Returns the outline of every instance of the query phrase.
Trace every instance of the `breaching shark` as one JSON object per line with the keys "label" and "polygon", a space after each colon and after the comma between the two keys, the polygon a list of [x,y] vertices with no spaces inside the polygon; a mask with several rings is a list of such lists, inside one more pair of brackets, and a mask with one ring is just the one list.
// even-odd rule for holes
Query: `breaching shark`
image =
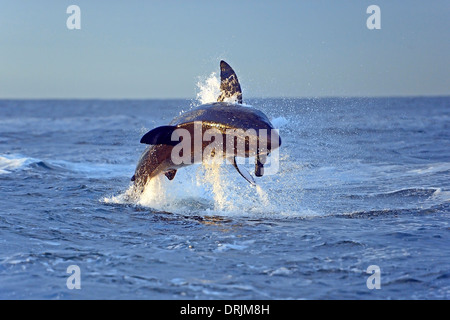
{"label": "breaching shark", "polygon": [[239,167],[236,157],[255,157],[255,176],[261,177],[264,173],[264,165],[267,155],[281,145],[281,138],[265,114],[247,105],[243,105],[241,87],[234,71],[225,61],[220,61],[220,95],[214,103],[204,104],[183,113],[172,120],[169,125],[155,128],[148,132],[141,138],[140,142],[149,145],[141,156],[136,168],[135,173],[131,179],[136,187],[142,190],[148,181],[156,176],[163,174],[170,180],[174,179],[176,173],[179,168],[195,163],[202,163],[207,156],[219,156],[231,163],[244,178],[253,185],[256,185],[253,177],[243,168]]}

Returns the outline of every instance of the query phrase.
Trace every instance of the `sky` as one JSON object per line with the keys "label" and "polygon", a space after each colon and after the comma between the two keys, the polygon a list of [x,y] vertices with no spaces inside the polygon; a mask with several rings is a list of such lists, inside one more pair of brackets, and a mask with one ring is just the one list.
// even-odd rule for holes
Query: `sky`
{"label": "sky", "polygon": [[[226,0],[179,0],[120,1],[110,0],[0,0],[0,98],[13,99],[65,98],[88,99],[137,99],[194,98],[197,91],[196,83],[214,72],[219,73],[219,63],[222,58],[234,68],[242,85],[244,98],[250,97],[421,96],[450,95],[450,0],[369,0],[308,0]],[[68,5],[79,5],[81,29],[69,30],[65,24],[70,15],[66,12]],[[365,22],[371,15],[365,11],[372,4],[379,5],[381,29],[369,30]]]}

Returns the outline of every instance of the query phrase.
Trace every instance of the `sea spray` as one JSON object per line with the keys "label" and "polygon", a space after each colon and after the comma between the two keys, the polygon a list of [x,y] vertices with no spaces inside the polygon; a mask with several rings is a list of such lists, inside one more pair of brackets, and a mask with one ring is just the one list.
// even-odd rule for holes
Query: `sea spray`
{"label": "sea spray", "polygon": [[167,192],[164,179],[166,179],[164,175],[159,175],[147,181],[146,185],[139,198],[138,203],[139,205],[161,209],[164,207],[164,204],[168,204],[170,201],[170,194],[171,193]]}
{"label": "sea spray", "polygon": [[209,103],[216,102],[220,94],[220,81],[215,72],[212,72],[210,76],[204,79],[200,79],[197,83],[198,92],[196,96],[196,101],[192,106],[197,106],[203,104]]}
{"label": "sea spray", "polygon": [[271,205],[268,195],[259,185],[256,185],[255,187],[257,194],[259,198],[259,199],[264,207],[269,208]]}
{"label": "sea spray", "polygon": [[203,165],[205,173],[202,179],[204,184],[205,183],[211,187],[212,195],[214,199],[215,206],[214,210],[223,211],[227,209],[233,209],[233,203],[227,200],[227,185],[224,180],[225,180],[221,174],[221,164],[215,161],[204,161]]}
{"label": "sea spray", "polygon": [[[212,72],[207,78],[201,79],[196,83],[198,90],[196,96],[196,100],[191,103],[191,107],[196,107],[200,105],[205,104],[217,102],[217,100],[221,93],[220,88],[220,80],[216,73]],[[231,97],[228,97],[223,100],[223,102],[233,103],[237,103],[237,99],[235,95]]]}
{"label": "sea spray", "polygon": [[276,206],[263,185],[252,186],[236,173],[232,166],[228,166],[212,161],[207,161],[200,165],[194,165],[180,170],[174,180],[170,181],[163,175],[155,177],[148,181],[143,190],[131,185],[124,192],[114,196],[104,197],[102,201],[109,204],[130,204],[149,208],[153,210],[177,213],[201,215],[240,216],[254,215],[263,216],[277,212]]}

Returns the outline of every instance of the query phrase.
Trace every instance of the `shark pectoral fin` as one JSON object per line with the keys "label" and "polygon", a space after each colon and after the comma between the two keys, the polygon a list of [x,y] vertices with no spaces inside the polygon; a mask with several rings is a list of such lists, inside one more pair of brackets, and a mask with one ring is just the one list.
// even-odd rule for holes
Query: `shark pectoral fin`
{"label": "shark pectoral fin", "polygon": [[221,75],[221,82],[220,89],[221,93],[217,100],[218,102],[222,102],[226,99],[235,97],[238,103],[242,105],[242,93],[240,85],[237,76],[234,71],[223,59],[220,63]]}
{"label": "shark pectoral fin", "polygon": [[256,184],[253,178],[247,170],[243,168],[239,168],[239,167],[236,161],[236,157],[234,157],[229,160],[231,161],[233,165],[242,177],[244,177],[251,185],[255,186]]}
{"label": "shark pectoral fin", "polygon": [[148,132],[141,138],[140,143],[152,145],[161,144],[171,145],[173,146],[179,143],[179,141],[172,141],[172,134],[177,127],[175,126],[163,126],[152,129]]}
{"label": "shark pectoral fin", "polygon": [[174,170],[170,170],[166,172],[165,171],[165,175],[169,180],[173,180],[176,174],[177,170],[173,169]]}
{"label": "shark pectoral fin", "polygon": [[266,156],[265,154],[263,155],[257,155],[255,161],[255,176],[260,177],[262,177],[264,174],[264,165],[266,161]]}

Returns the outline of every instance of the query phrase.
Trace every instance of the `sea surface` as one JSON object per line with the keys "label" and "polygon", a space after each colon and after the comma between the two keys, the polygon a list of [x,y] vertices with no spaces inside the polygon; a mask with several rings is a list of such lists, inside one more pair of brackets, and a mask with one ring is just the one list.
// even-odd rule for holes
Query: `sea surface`
{"label": "sea surface", "polygon": [[[141,136],[154,127],[168,124],[172,118],[198,104],[193,100],[0,100],[0,299],[450,299],[450,97],[390,98],[252,99],[244,102],[264,112],[279,130],[283,142],[278,155],[272,155],[273,173],[256,179],[258,187],[253,187],[230,165],[212,167],[196,165],[180,169],[172,182],[163,177],[154,179],[140,196],[130,197],[131,177],[145,145],[139,143]],[[68,266],[79,266],[81,289],[68,289]],[[381,271],[376,274],[368,273],[369,265]]]}

